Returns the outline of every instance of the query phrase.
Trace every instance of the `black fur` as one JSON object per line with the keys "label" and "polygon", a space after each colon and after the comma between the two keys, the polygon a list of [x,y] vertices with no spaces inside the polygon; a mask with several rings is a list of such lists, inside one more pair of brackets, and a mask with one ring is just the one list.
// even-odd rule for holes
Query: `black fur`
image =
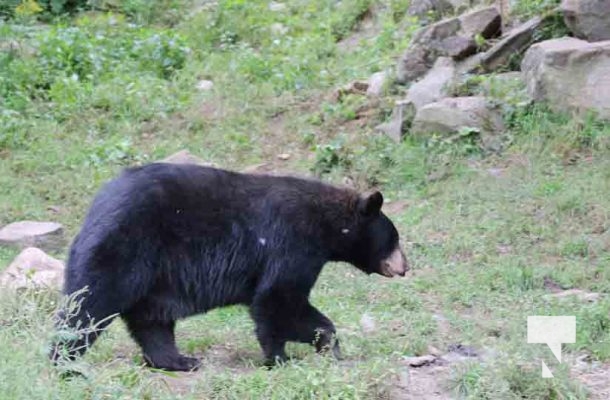
{"label": "black fur", "polygon": [[[178,354],[174,338],[175,320],[231,304],[248,305],[256,327],[256,334],[268,362],[285,360],[284,346],[287,341],[312,342],[320,352],[329,346],[335,330],[333,323],[308,302],[309,294],[324,264],[329,261],[343,261],[351,263],[366,273],[379,273],[379,262],[398,246],[398,232],[380,210],[383,199],[379,193],[364,198],[352,191],[305,179],[242,174],[193,165],[152,164],[127,170],[119,177],[105,185],[96,197],[81,229],[72,245],[67,265],[64,293],[71,294],[87,286],[89,291],[83,296],[80,312],[61,322],[72,327],[103,319],[116,313],[123,318],[149,365],[167,370],[189,370],[198,367],[198,360]],[[97,337],[97,332],[84,335],[78,342],[55,344],[53,355],[57,357],[59,345],[71,348],[70,358],[82,354]],[[339,357],[339,348],[336,342],[332,350]],[[100,328],[110,323],[110,318]]]}

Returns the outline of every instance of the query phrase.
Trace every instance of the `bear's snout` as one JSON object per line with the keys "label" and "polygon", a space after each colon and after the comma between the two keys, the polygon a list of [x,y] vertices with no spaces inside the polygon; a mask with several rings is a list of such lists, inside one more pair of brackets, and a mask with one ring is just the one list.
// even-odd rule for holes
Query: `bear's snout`
{"label": "bear's snout", "polygon": [[401,248],[397,247],[386,259],[382,261],[380,270],[382,275],[391,278],[397,275],[403,277],[406,273],[410,268],[407,261],[405,256]]}

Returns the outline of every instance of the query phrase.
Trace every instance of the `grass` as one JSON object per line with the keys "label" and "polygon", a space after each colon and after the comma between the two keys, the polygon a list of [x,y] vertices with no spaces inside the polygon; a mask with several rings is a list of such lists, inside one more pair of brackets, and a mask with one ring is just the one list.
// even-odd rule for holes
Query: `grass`
{"label": "grass", "polygon": [[[349,182],[362,190],[379,186],[389,200],[407,200],[407,206],[393,215],[415,269],[405,281],[363,276],[347,265],[327,265],[314,290],[312,301],[336,323],[347,360],[340,362],[314,355],[307,345],[290,345],[293,362],[269,372],[261,368],[262,359],[246,309],[233,306],[179,322],[179,348],[205,358],[203,370],[187,377],[145,370],[138,350],[118,320],[78,365],[86,377],[64,380],[47,364],[45,347],[51,334],[51,315],[58,298],[51,294],[0,295],[0,391],[5,399],[235,399],[347,399],[402,398],[394,391],[405,369],[400,359],[460,343],[494,355],[450,366],[451,372],[441,384],[454,397],[476,399],[585,399],[586,389],[568,363],[556,364],[543,345],[526,345],[526,317],[535,314],[577,315],[577,343],[564,346],[567,360],[583,353],[604,364],[610,359],[610,252],[610,126],[591,117],[574,118],[520,102],[512,87],[492,86],[491,93],[508,100],[506,145],[500,153],[488,153],[472,141],[451,142],[408,138],[398,146],[372,129],[389,114],[393,93],[378,101],[347,95],[337,104],[328,94],[350,81],[390,68],[417,25],[403,16],[408,4],[401,1],[291,1],[283,11],[269,11],[268,2],[225,0],[214,6],[199,1],[99,2],[99,9],[40,21],[24,16],[0,23],[0,225],[25,218],[63,222],[70,237],[76,233],[95,190],[126,166],[157,160],[183,149],[225,168],[237,169],[267,161],[276,170],[315,175],[334,183]],[[593,304],[549,297],[549,280],[564,288],[577,288],[607,295]],[[553,3],[520,1],[516,10],[526,17]],[[557,378],[540,380],[540,360],[545,359]],[[13,259],[17,252],[0,248],[0,270]],[[373,18],[374,32],[370,36],[358,30],[363,18]],[[364,313],[374,320],[375,330],[364,334],[360,322]],[[199,91],[195,84],[204,78],[215,82],[211,91]],[[355,34],[357,47],[338,45]],[[276,157],[281,153],[291,154],[285,162]],[[285,34],[273,29],[274,24],[282,24]]]}

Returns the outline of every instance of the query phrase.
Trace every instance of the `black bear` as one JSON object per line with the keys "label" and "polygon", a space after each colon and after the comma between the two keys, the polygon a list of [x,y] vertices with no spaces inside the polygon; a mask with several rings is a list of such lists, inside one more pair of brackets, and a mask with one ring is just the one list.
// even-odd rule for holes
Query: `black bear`
{"label": "black bear", "polygon": [[60,311],[58,323],[72,328],[98,322],[96,330],[87,331],[79,338],[57,340],[50,354],[56,362],[61,354],[71,359],[84,353],[115,315],[121,315],[133,338],[141,346],[146,364],[160,369],[181,371],[198,368],[199,360],[180,354],[175,344],[174,329],[176,320],[219,307],[235,304],[247,305],[256,326],[256,334],[268,364],[287,359],[284,350],[287,341],[310,342],[321,352],[331,347],[335,356],[340,357],[338,342],[332,342],[336,328],[329,319],[309,303],[309,295],[324,264],[330,261],[348,262],[368,274],[376,273],[389,277],[406,274],[408,265],[399,244],[399,235],[393,224],[381,211],[383,198],[379,191],[365,197],[354,191],[307,179],[261,175],[250,175],[194,165],[155,163],[144,166],[127,169],[117,178],[106,184],[96,196],[80,231],[71,246],[66,271],[64,293],[70,295],[87,287],[75,312]]}

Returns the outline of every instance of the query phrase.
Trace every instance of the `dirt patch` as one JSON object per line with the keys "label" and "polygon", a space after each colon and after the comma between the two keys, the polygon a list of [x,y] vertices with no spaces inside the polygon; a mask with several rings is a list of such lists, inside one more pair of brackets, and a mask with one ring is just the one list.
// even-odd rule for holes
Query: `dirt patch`
{"label": "dirt patch", "polygon": [[250,352],[238,349],[234,349],[229,346],[223,345],[214,345],[206,349],[203,354],[198,354],[194,355],[201,358],[202,364],[198,371],[190,372],[173,372],[169,373],[153,372],[173,393],[186,394],[193,391],[204,375],[224,372],[225,373],[229,372],[233,375],[247,374],[257,369],[262,361],[260,354],[256,352]]}
{"label": "dirt patch", "polygon": [[398,382],[389,392],[389,398],[393,400],[443,400],[452,398],[444,387],[444,383],[448,380],[450,373],[449,365],[438,365],[434,364],[426,367],[416,368],[407,368],[400,374],[400,378]]}
{"label": "dirt patch", "polygon": [[610,398],[610,365],[605,365],[595,368],[591,368],[585,371],[580,372],[576,374],[576,379],[588,389],[589,393],[589,400],[606,400]]}

